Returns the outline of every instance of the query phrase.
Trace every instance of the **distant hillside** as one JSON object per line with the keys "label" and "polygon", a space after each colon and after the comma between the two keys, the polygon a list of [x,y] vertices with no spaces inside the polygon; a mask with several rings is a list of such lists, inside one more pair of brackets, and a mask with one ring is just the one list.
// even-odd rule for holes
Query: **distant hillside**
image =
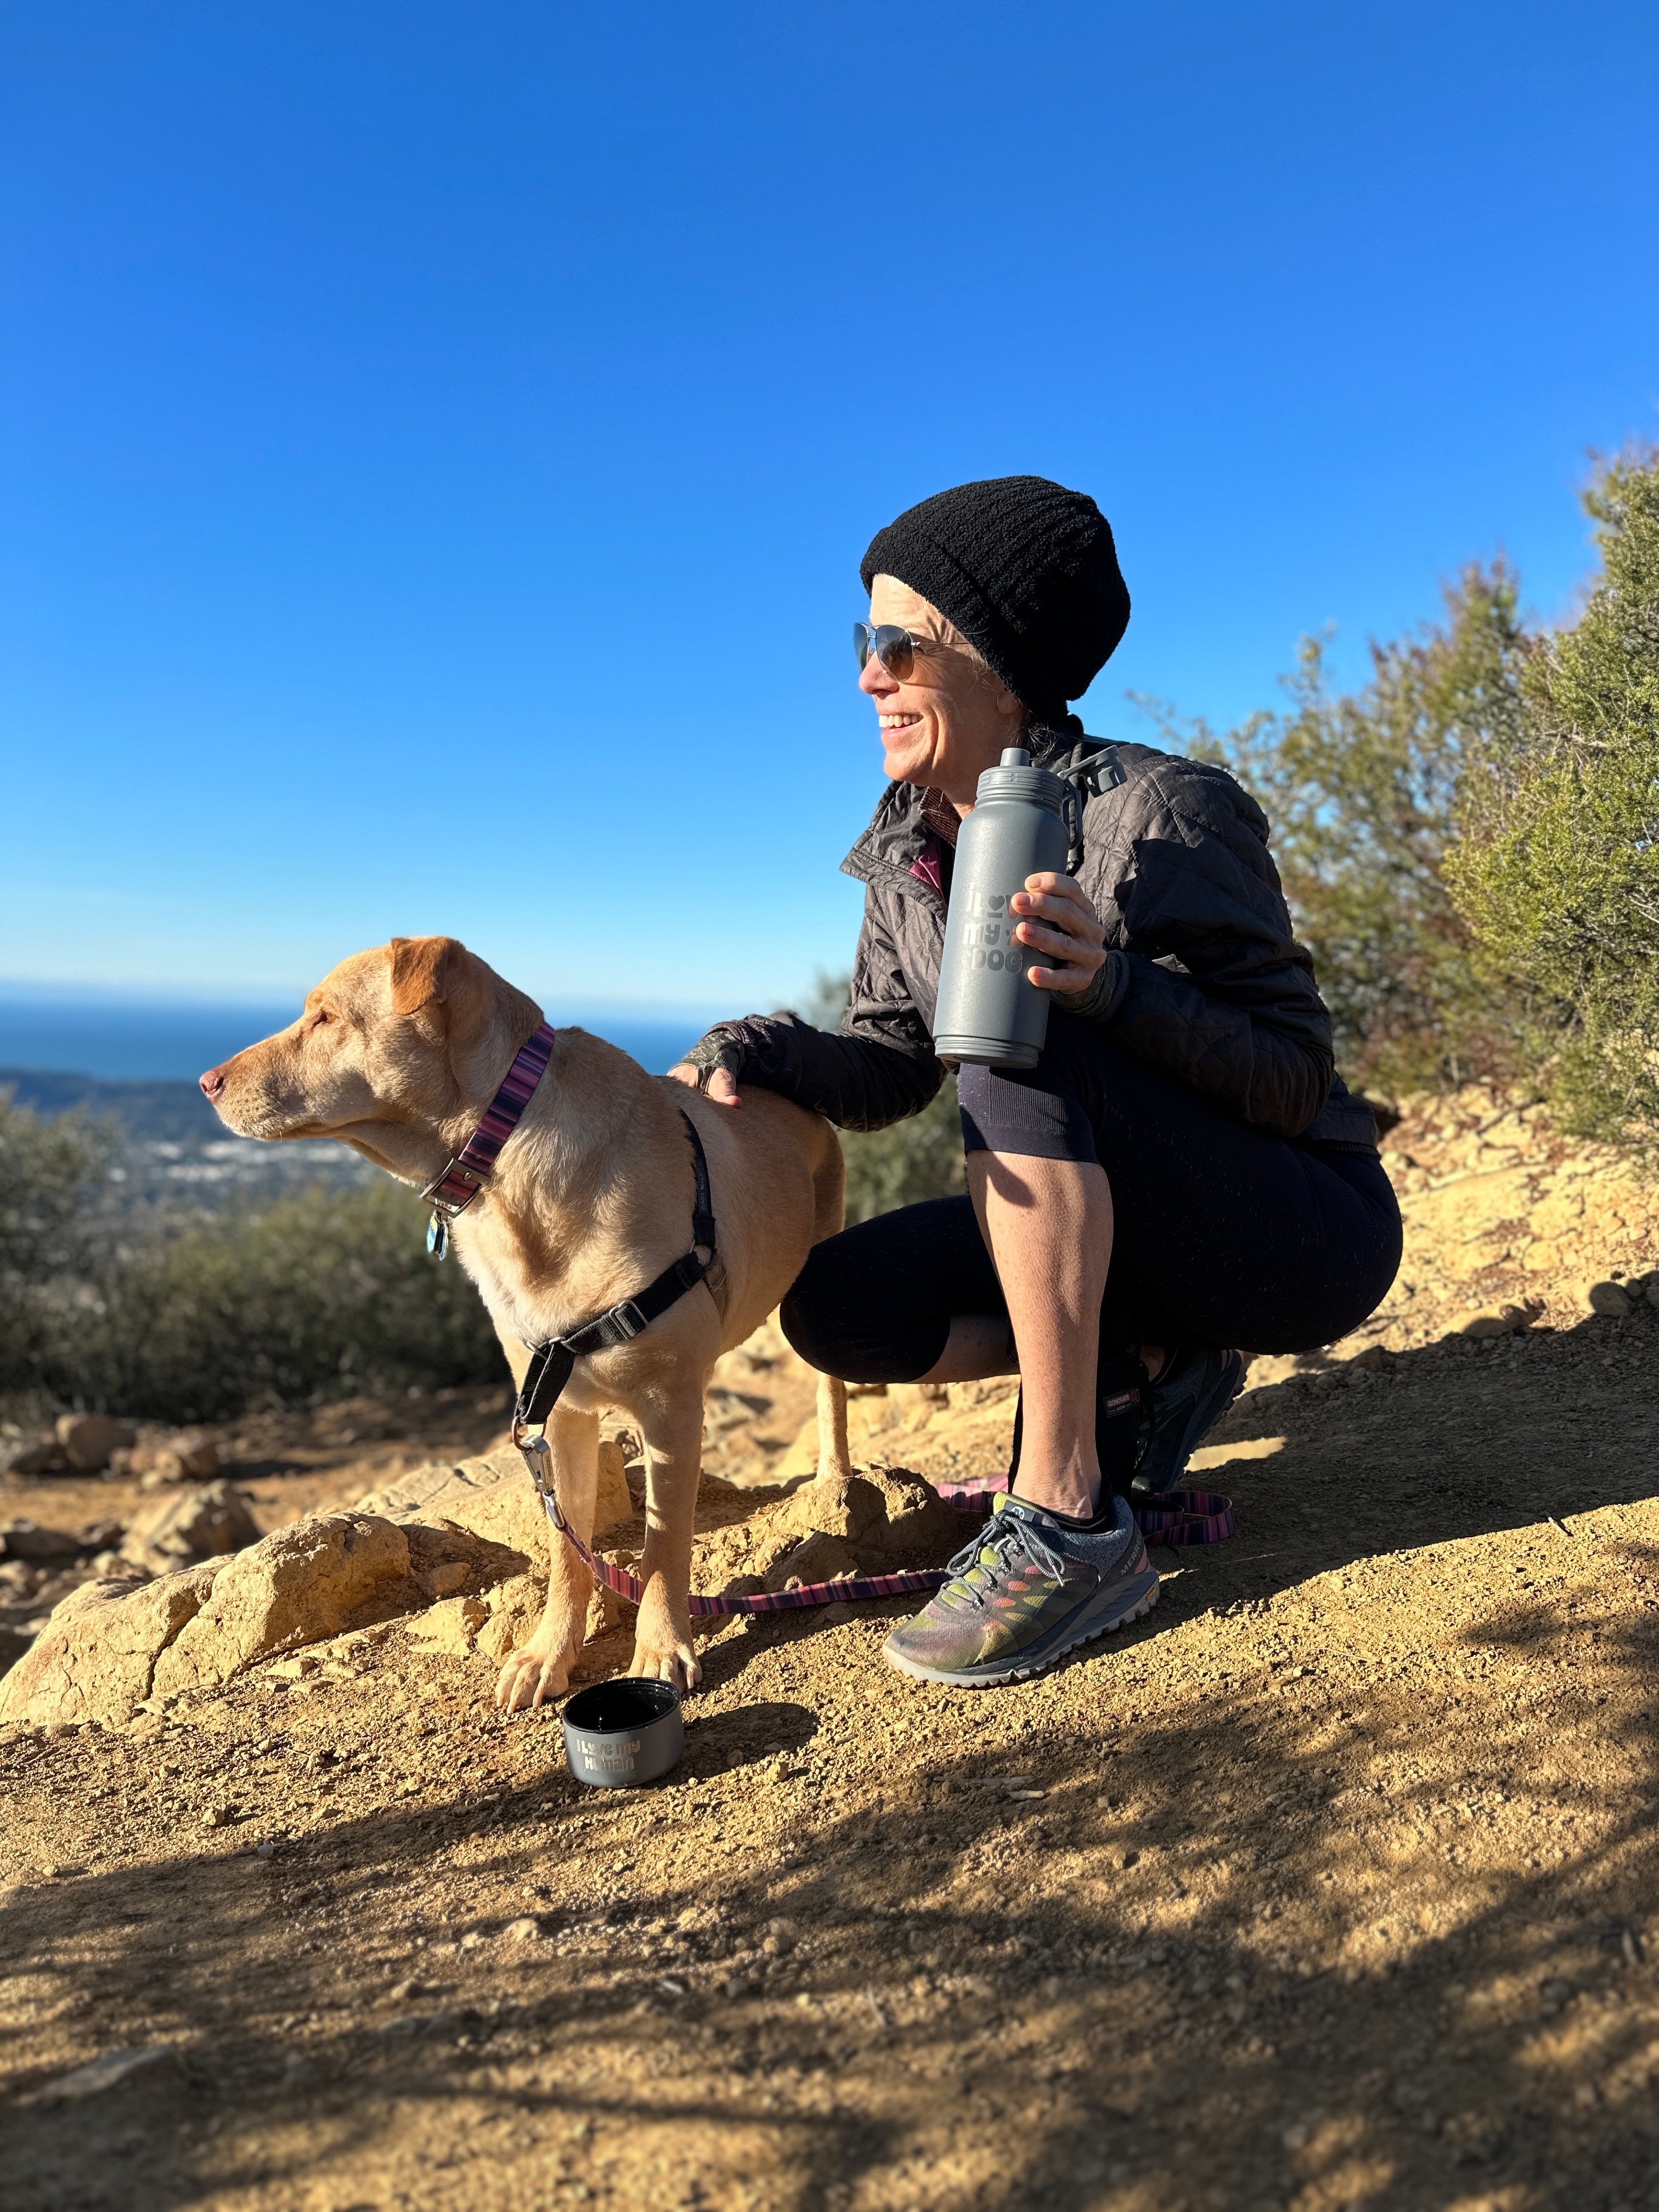
{"label": "distant hillside", "polygon": [[46,1118],[78,1109],[120,1122],[123,1147],[112,1176],[112,1198],[118,1202],[213,1209],[229,1201],[270,1199],[310,1184],[356,1184],[374,1178],[379,1172],[343,1146],[325,1140],[270,1146],[234,1136],[224,1127],[192,1081],[102,1080],[78,1073],[0,1066],[0,1093]]}

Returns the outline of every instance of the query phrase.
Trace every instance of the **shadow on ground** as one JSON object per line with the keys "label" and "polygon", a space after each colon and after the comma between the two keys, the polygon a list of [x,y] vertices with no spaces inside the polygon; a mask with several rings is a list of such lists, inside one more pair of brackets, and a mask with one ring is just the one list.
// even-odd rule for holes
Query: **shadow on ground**
{"label": "shadow on ground", "polygon": [[[1164,1604],[1144,1625],[1046,1681],[975,1698],[896,1679],[877,1656],[891,1607],[833,1629],[789,1615],[728,1631],[712,1647],[681,1772],[653,1792],[580,1794],[562,1771],[554,1722],[487,1716],[477,1675],[384,1643],[363,1678],[303,1700],[257,1677],[153,1736],[20,1737],[8,1749],[12,1838],[43,1833],[68,1873],[19,1862],[3,1911],[10,2207],[671,2205],[841,2208],[1384,2206],[1601,2212],[1659,2203],[1659,1998],[1647,1931],[1656,1890],[1659,1510],[1653,1504],[1653,1331],[1646,1321],[1514,1345],[1408,1354],[1376,1378],[1284,1386],[1242,1402],[1225,1434],[1284,1443],[1216,1475],[1241,1504],[1235,1545],[1171,1559]],[[329,1742],[364,1746],[374,1802],[289,1824],[267,1858],[179,1832],[204,1790],[280,1793]],[[117,2045],[178,2052],[89,2101],[49,2101],[64,2066]],[[398,1803],[401,1765],[422,1776],[418,1802]]]}

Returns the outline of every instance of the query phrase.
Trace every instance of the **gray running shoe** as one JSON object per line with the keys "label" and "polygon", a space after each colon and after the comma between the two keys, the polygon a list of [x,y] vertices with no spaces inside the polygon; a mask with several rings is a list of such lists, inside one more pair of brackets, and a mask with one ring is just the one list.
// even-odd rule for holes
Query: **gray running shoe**
{"label": "gray running shoe", "polygon": [[1077,1529],[1005,1492],[995,1498],[992,1522],[950,1562],[952,1578],[915,1618],[892,1631],[883,1654],[897,1669],[915,1679],[963,1686],[994,1686],[1042,1672],[1074,1647],[1147,1612],[1158,1599],[1158,1583],[1126,1498],[1114,1498],[1112,1523],[1095,1532]]}
{"label": "gray running shoe", "polygon": [[1241,1355],[1235,1350],[1173,1351],[1152,1388],[1152,1431],[1135,1475],[1135,1492],[1164,1492],[1177,1486],[1191,1454],[1243,1388],[1244,1367]]}

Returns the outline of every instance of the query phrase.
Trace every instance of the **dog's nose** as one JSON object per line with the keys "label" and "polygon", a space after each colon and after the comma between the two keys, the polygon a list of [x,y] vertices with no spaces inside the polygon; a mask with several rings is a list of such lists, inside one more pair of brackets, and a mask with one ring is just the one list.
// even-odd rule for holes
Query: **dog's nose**
{"label": "dog's nose", "polygon": [[198,1079],[200,1091],[210,1101],[216,1100],[224,1089],[226,1079],[222,1068],[215,1066],[204,1073]]}

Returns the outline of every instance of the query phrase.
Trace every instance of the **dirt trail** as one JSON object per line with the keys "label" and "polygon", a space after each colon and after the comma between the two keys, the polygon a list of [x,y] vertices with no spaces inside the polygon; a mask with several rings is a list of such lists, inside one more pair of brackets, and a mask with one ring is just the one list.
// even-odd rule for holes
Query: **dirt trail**
{"label": "dirt trail", "polygon": [[[580,1793],[564,1773],[556,1717],[495,1717],[487,1665],[423,1648],[401,1623],[337,1641],[310,1674],[276,1662],[117,1729],[0,1736],[0,2081],[8,2106],[4,2200],[18,2212],[200,2204],[236,2212],[615,2205],[849,2209],[1446,2207],[1446,2212],[1609,2211],[1659,2202],[1659,1312],[1572,1319],[1561,1291],[1560,1326],[1490,1339],[1417,1341],[1264,1382],[1242,1399],[1204,1459],[1239,1505],[1239,1537],[1207,1553],[1153,1555],[1167,1578],[1151,1619],[1039,1683],[974,1698],[908,1682],[878,1657],[892,1608],[726,1626],[708,1641],[683,1768],[648,1793]],[[911,1398],[860,1401],[891,1442],[968,1457],[991,1450],[1007,1404]],[[64,2102],[67,2070],[116,2050],[157,2052],[122,2082]],[[1659,1260],[1636,1232],[1610,1255],[1583,1237],[1548,1279]],[[1422,1230],[1407,1267],[1466,1291]],[[621,1630],[584,1655],[589,1676],[624,1662]]]}

